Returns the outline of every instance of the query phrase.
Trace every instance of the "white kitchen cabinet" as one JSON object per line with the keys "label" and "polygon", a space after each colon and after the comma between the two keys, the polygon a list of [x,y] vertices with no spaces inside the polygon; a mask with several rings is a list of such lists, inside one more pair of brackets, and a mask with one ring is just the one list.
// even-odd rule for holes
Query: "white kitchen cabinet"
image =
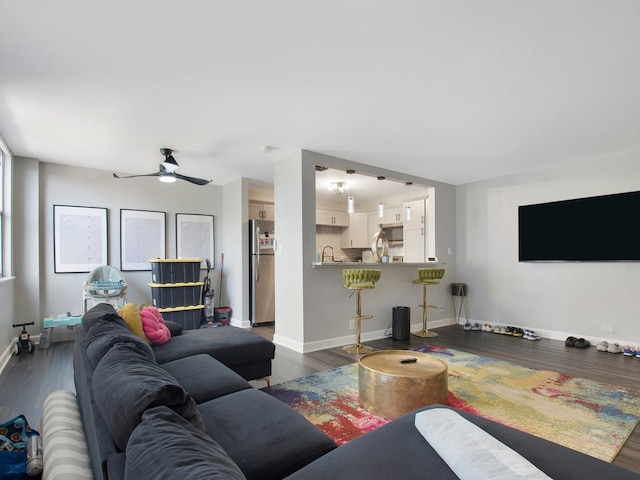
{"label": "white kitchen cabinet", "polygon": [[274,205],[269,203],[259,202],[253,202],[249,201],[249,218],[253,219],[269,220],[274,221]]}
{"label": "white kitchen cabinet", "polygon": [[392,206],[385,209],[383,222],[385,225],[392,224],[398,224],[404,222],[404,206]]}
{"label": "white kitchen cabinet", "polygon": [[368,214],[365,212],[358,212],[349,215],[349,227],[344,230],[341,234],[341,248],[358,248],[362,249],[370,247],[369,236],[369,229]]}
{"label": "white kitchen cabinet", "polygon": [[427,257],[426,232],[425,226],[426,214],[426,206],[425,199],[408,202],[404,205],[410,207],[411,211],[411,218],[404,221],[404,262],[425,262]]}
{"label": "white kitchen cabinet", "polygon": [[349,214],[345,212],[340,212],[324,210],[316,210],[316,224],[319,225],[349,227]]}

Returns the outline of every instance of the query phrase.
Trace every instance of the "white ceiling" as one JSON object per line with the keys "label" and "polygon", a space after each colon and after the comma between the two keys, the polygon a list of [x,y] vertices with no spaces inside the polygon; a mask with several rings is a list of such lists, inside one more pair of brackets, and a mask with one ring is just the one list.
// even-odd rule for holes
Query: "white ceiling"
{"label": "white ceiling", "polygon": [[[271,183],[273,163],[295,149],[305,149],[448,183],[458,184],[554,165],[640,150],[640,3],[636,0],[397,0],[308,0],[235,1],[229,0],[116,0],[97,2],[77,0],[0,0],[0,134],[15,154],[50,162],[137,174],[156,171],[162,158],[158,148],[173,147],[183,175],[213,178],[214,184],[224,184],[240,176]],[[261,144],[275,147],[268,154],[260,151]]]}

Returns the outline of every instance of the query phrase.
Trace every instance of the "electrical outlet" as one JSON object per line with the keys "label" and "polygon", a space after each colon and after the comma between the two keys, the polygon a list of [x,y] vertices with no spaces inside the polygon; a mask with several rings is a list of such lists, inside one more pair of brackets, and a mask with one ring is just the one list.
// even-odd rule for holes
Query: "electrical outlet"
{"label": "electrical outlet", "polygon": [[601,324],[601,331],[607,333],[614,333],[615,331],[615,329],[613,325],[609,324],[603,324],[605,323]]}
{"label": "electrical outlet", "polygon": [[350,319],[349,324],[349,328],[350,330],[354,330],[355,328],[355,319]]}

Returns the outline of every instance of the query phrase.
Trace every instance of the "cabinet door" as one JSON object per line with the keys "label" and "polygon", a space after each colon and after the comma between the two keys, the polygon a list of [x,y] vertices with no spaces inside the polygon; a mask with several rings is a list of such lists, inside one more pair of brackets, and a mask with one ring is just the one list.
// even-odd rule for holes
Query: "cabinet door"
{"label": "cabinet door", "polygon": [[333,212],[334,226],[340,226],[347,227],[350,225],[350,221],[349,214],[345,212]]}
{"label": "cabinet door", "polygon": [[248,207],[249,219],[262,219],[261,214],[261,206],[258,204],[249,203]]}
{"label": "cabinet door", "polygon": [[413,201],[405,203],[405,207],[410,207],[411,213],[411,218],[404,220],[404,228],[424,227],[425,223],[425,199],[420,200]]}
{"label": "cabinet door", "polygon": [[409,220],[405,219],[404,224],[404,262],[424,262],[426,258],[425,247],[425,204],[424,200],[419,200],[406,203],[411,209],[411,217]]}
{"label": "cabinet door", "polygon": [[349,215],[348,213],[328,211],[324,210],[316,210],[316,224],[319,225],[335,226],[348,227],[349,225]]}
{"label": "cabinet door", "polygon": [[404,227],[404,262],[424,262],[425,259],[424,227],[418,227],[410,228]]}
{"label": "cabinet door", "polygon": [[331,212],[322,210],[316,210],[316,224],[319,225],[332,225],[333,220],[333,216]]}
{"label": "cabinet door", "polygon": [[404,220],[404,207],[394,206],[385,209],[384,224],[391,224],[402,223]]}
{"label": "cabinet door", "polygon": [[341,248],[359,248],[361,249],[369,247],[368,242],[369,235],[368,234],[368,214],[365,212],[358,212],[350,215],[349,223],[349,227],[342,232],[341,237]]}
{"label": "cabinet door", "polygon": [[262,208],[263,219],[266,220],[274,221],[274,205],[270,204],[264,204],[263,203]]}

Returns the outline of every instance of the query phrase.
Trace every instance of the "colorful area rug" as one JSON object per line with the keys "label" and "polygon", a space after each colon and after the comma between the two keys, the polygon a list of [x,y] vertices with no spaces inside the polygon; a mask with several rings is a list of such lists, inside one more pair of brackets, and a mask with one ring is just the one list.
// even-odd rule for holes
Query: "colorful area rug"
{"label": "colorful area rug", "polygon": [[[449,405],[505,424],[609,462],[613,460],[640,419],[640,392],[554,372],[526,368],[507,362],[450,349],[426,345],[419,350],[431,354],[447,362],[449,371]],[[358,405],[358,372],[357,363],[296,379],[263,390],[294,408],[340,444],[385,424],[389,421],[368,413]]]}

